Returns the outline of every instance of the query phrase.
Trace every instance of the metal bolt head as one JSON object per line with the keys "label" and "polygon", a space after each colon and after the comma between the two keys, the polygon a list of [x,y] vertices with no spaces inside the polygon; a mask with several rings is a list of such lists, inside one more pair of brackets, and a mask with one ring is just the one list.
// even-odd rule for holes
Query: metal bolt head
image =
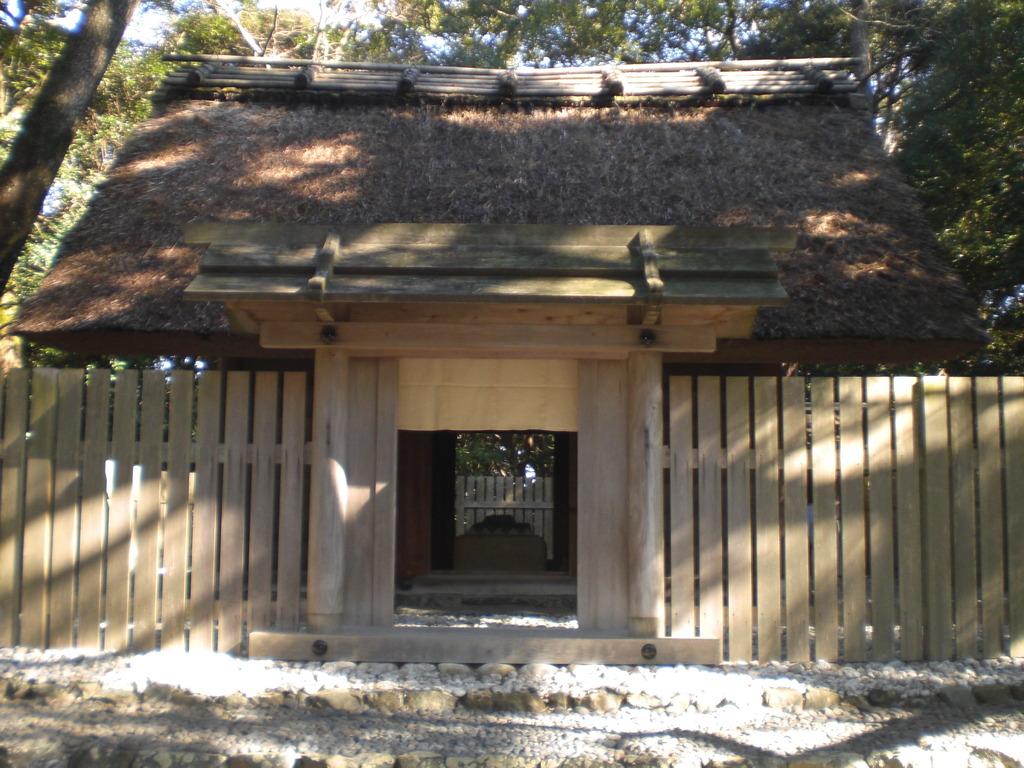
{"label": "metal bolt head", "polygon": [[656,334],[651,329],[644,329],[640,332],[639,339],[642,346],[649,347],[655,343],[656,339]]}
{"label": "metal bolt head", "polygon": [[334,343],[337,339],[337,329],[331,325],[324,325],[321,329],[320,335],[322,342],[329,344]]}
{"label": "metal bolt head", "polygon": [[322,639],[316,639],[312,644],[312,651],[314,655],[319,656],[323,656],[327,653],[328,647],[327,643]]}
{"label": "metal bolt head", "polygon": [[645,643],[641,649],[641,656],[646,660],[651,660],[655,658],[657,654],[657,649],[655,644],[651,643]]}

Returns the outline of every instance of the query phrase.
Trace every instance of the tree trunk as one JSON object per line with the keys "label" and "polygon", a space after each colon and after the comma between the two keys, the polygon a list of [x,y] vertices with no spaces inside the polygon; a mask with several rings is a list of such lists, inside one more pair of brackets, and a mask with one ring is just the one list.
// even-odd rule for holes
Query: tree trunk
{"label": "tree trunk", "polygon": [[76,126],[87,110],[139,0],[89,0],[81,30],[69,37],[24,121],[4,165],[0,170],[0,293],[5,289],[11,273],[73,138]]}
{"label": "tree trunk", "polygon": [[219,0],[207,0],[207,5],[217,14],[230,21],[245,43],[251,50],[254,56],[260,57],[264,55],[264,49],[256,39],[252,32],[244,25],[239,14],[230,8]]}
{"label": "tree trunk", "polygon": [[871,38],[869,29],[872,0],[854,0],[852,4],[852,10],[854,17],[850,29],[850,37],[852,53],[859,61],[855,71],[855,75],[860,83],[861,90],[866,94],[870,94],[870,73],[872,69],[871,52]]}

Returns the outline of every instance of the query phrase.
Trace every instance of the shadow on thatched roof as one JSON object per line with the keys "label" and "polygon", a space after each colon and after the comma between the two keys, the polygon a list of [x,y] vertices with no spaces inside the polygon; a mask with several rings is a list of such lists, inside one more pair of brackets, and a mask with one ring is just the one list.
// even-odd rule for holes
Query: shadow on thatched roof
{"label": "shadow on thatched roof", "polygon": [[218,305],[186,303],[181,294],[196,272],[199,250],[182,243],[182,226],[195,221],[270,221],[319,224],[408,222],[782,226],[800,229],[797,249],[778,258],[781,281],[791,299],[787,306],[760,310],[754,333],[759,340],[842,339],[975,343],[983,340],[974,303],[945,263],[911,189],[897,176],[862,110],[829,105],[590,108],[403,104],[350,104],[337,108],[188,101],[172,105],[136,132],[78,228],[66,240],[59,263],[23,311],[16,331],[59,342],[61,334],[114,331],[214,335],[228,333],[226,315]]}

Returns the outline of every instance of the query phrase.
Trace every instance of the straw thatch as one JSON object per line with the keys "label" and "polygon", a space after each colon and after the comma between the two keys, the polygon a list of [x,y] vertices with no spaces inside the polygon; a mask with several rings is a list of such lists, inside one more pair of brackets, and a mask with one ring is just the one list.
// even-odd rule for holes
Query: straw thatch
{"label": "straw thatch", "polygon": [[98,331],[227,334],[229,325],[221,307],[184,302],[181,293],[195,273],[199,251],[181,244],[182,225],[196,221],[267,221],[324,223],[444,222],[486,223],[742,225],[796,226],[801,232],[797,249],[779,260],[782,282],[792,300],[786,307],[760,311],[754,338],[980,342],[983,338],[972,300],[948,268],[909,188],[892,169],[863,111],[833,106],[783,105],[740,107],[597,109],[574,107],[543,109],[414,105],[325,107],[195,101],[175,104],[136,133],[78,229],[68,237],[58,265],[24,309],[17,331],[56,341]]}

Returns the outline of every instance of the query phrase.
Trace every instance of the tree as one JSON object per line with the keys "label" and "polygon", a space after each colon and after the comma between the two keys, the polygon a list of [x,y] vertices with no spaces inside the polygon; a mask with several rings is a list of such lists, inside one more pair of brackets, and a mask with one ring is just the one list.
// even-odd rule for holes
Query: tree
{"label": "tree", "polygon": [[23,122],[6,161],[0,171],[0,293],[4,290],[52,183],[74,138],[76,126],[85,114],[139,0],[89,0],[81,28],[69,37]]}
{"label": "tree", "polygon": [[899,137],[896,156],[925,201],[926,211],[939,238],[952,257],[952,263],[982,303],[982,314],[993,340],[988,348],[955,366],[952,370],[995,373],[1024,371],[1024,59],[1024,8],[1018,0],[972,0],[945,5],[937,16],[926,69],[904,98],[895,119]]}

